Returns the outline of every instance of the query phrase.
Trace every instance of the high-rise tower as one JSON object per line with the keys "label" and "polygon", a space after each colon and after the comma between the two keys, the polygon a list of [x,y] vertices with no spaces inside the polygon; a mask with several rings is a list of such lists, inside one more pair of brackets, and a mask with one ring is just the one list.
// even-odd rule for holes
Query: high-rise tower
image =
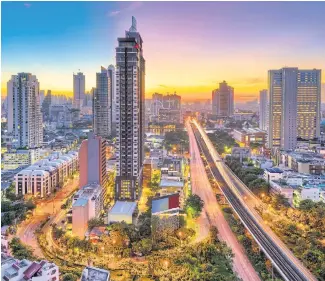
{"label": "high-rise tower", "polygon": [[84,99],[85,99],[85,76],[83,73],[79,72],[77,74],[73,74],[73,99],[74,97],[73,103],[75,108],[79,109],[82,107]]}
{"label": "high-rise tower", "polygon": [[284,68],[279,70],[269,70],[269,77],[269,120],[268,141],[270,148],[279,147],[286,149],[295,149],[297,141],[297,139],[310,140],[318,138],[320,134],[320,118],[321,84],[321,70],[300,70],[297,68]]}
{"label": "high-rise tower", "polygon": [[14,146],[19,147],[36,148],[41,146],[43,141],[43,133],[42,118],[40,100],[39,83],[35,75],[28,73],[18,73],[18,75],[12,75],[12,79],[7,82],[8,98],[8,132],[13,134],[14,140]]}
{"label": "high-rise tower", "polygon": [[107,69],[101,66],[101,72],[96,73],[96,88],[94,92],[93,99],[93,128],[95,134],[104,138],[107,138],[111,136],[111,119],[112,115],[111,112],[112,108],[111,91],[111,77],[110,77]]}
{"label": "high-rise tower", "polygon": [[223,83],[219,83],[219,88],[215,90],[213,90],[212,95],[212,108],[213,114],[224,117],[228,117],[234,114],[234,88],[230,87],[226,82],[226,81],[221,82]]}
{"label": "high-rise tower", "polygon": [[115,68],[113,65],[109,65],[108,68],[108,76],[111,82],[110,84],[110,88],[111,96],[110,94],[111,102],[111,107],[110,112],[111,118],[111,135],[114,136],[116,135],[116,85],[115,72]]}
{"label": "high-rise tower", "polygon": [[263,130],[267,131],[268,127],[268,93],[266,89],[262,90],[261,89],[259,96],[259,127],[262,131]]}
{"label": "high-rise tower", "polygon": [[140,192],[143,162],[144,158],[144,104],[145,100],[144,96],[145,92],[145,61],[143,57],[143,42],[139,32],[137,32],[136,19],[132,16],[132,25],[123,38],[118,38],[118,46],[116,50],[116,135],[117,133],[116,142],[117,168],[116,187],[116,198],[120,200],[136,200]]}

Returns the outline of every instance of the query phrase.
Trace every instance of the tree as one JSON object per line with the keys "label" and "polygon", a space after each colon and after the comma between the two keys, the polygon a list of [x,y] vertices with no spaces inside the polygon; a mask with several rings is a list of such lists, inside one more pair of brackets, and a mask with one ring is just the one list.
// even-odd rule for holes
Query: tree
{"label": "tree", "polygon": [[187,132],[182,129],[177,129],[176,131],[166,132],[165,137],[164,144],[167,149],[168,150],[172,150],[172,149],[177,147],[178,146],[183,149],[188,150],[189,144],[189,140]]}
{"label": "tree", "polygon": [[152,240],[149,238],[145,238],[141,240],[132,244],[132,249],[134,253],[140,253],[142,255],[147,255],[151,252],[152,248]]}
{"label": "tree", "polygon": [[9,244],[10,247],[12,251],[13,256],[18,259],[22,259],[35,260],[36,258],[33,254],[33,249],[32,251],[31,247],[24,245],[19,238],[15,237],[14,237]]}
{"label": "tree", "polygon": [[301,201],[299,205],[299,209],[304,211],[308,211],[312,209],[315,205],[315,204],[311,199],[308,199]]}
{"label": "tree", "polygon": [[200,215],[204,205],[204,201],[197,195],[195,194],[191,194],[186,200],[185,205],[185,209],[186,211],[191,217],[196,218]]}
{"label": "tree", "polygon": [[243,182],[247,185],[249,185],[249,183],[257,179],[257,176],[254,174],[249,173],[247,174],[243,177]]}
{"label": "tree", "polygon": [[76,281],[78,280],[78,276],[74,275],[76,274],[70,273],[65,273],[63,276],[62,281]]}
{"label": "tree", "polygon": [[93,218],[89,220],[88,223],[88,230],[90,230],[94,228],[95,227],[103,225],[104,223],[103,219],[99,218]]}

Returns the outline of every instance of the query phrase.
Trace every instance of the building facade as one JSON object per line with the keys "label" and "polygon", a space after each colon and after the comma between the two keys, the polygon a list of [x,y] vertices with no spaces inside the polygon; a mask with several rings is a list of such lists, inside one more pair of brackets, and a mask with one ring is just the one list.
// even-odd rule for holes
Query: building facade
{"label": "building facade", "polygon": [[268,117],[269,119],[268,112],[268,93],[266,89],[262,90],[261,90],[259,94],[259,128],[262,130],[267,131],[268,129]]}
{"label": "building facade", "polygon": [[104,138],[107,138],[111,136],[111,129],[112,107],[111,78],[108,73],[108,69],[101,67],[101,72],[96,73],[96,88],[94,92],[93,99],[93,128],[95,134]]}
{"label": "building facade", "polygon": [[144,159],[144,126],[145,120],[144,116],[145,90],[145,61],[143,56],[142,39],[136,27],[136,21],[134,17],[132,19],[132,25],[123,38],[118,38],[118,46],[116,49],[116,120],[117,124],[116,129],[116,146],[117,166],[116,189],[116,198],[120,200],[135,200],[139,197],[141,183],[143,159]]}
{"label": "building facade", "polygon": [[42,103],[42,107],[43,119],[44,121],[48,121],[50,118],[50,109],[52,101],[52,99],[51,90],[49,90],[48,89],[47,94],[44,98],[43,102]]}
{"label": "building facade", "polygon": [[230,87],[224,80],[222,83],[219,83],[219,88],[212,91],[212,108],[213,114],[220,116],[227,117],[232,116],[234,112],[234,88]]}
{"label": "building facade", "polygon": [[82,107],[85,97],[85,75],[81,72],[76,73],[78,74],[73,74],[73,104],[75,108],[79,109]]}
{"label": "building facade", "polygon": [[297,68],[285,68],[278,70],[270,70],[269,74],[269,118],[268,141],[270,149],[278,147],[285,149],[295,149],[297,143],[297,139],[310,140],[319,138],[320,134],[320,118],[321,86],[321,70],[300,70]]}
{"label": "building facade", "polygon": [[13,170],[18,168],[22,166],[26,166],[30,165],[34,163],[38,160],[40,159],[40,149],[30,149],[26,150],[20,150],[5,152],[3,155],[2,163],[3,165],[3,170]]}
{"label": "building facade", "polygon": [[98,183],[89,184],[84,186],[74,195],[72,209],[72,230],[73,234],[81,238],[84,238],[85,234],[88,229],[88,221],[93,218],[98,218],[100,214],[103,209],[103,194],[104,190]]}
{"label": "building facade", "polygon": [[114,136],[116,135],[116,89],[115,68],[113,65],[109,65],[108,69],[108,76],[111,82],[110,85],[110,89],[111,97],[110,95],[111,101],[111,108],[110,112],[111,116],[110,121],[111,119],[111,135]]}
{"label": "building facade", "polygon": [[105,201],[113,197],[113,190],[108,190],[108,176],[106,166],[106,140],[98,136],[96,136],[92,133],[89,132],[88,139],[83,141],[79,150],[80,182],[79,180],[80,188],[88,184],[95,183],[95,182],[102,186],[104,190],[104,197]]}
{"label": "building facade", "polygon": [[51,194],[56,189],[62,187],[65,181],[78,170],[79,166],[77,153],[72,151],[67,154],[63,155],[59,153],[55,153],[47,158],[39,161],[21,171],[15,175],[16,195],[20,194],[24,195],[26,194],[37,195],[41,197],[45,197]]}
{"label": "building facade", "polygon": [[233,132],[233,136],[235,140],[243,144],[248,147],[252,143],[257,143],[265,146],[267,137],[265,131],[257,128],[244,128],[242,129],[234,129]]}
{"label": "building facade", "polygon": [[16,75],[12,75],[11,80],[7,83],[8,99],[8,132],[13,134],[13,142],[14,146],[19,147],[34,148],[41,147],[43,140],[43,128],[40,101],[39,83],[35,75],[28,73],[19,73]]}

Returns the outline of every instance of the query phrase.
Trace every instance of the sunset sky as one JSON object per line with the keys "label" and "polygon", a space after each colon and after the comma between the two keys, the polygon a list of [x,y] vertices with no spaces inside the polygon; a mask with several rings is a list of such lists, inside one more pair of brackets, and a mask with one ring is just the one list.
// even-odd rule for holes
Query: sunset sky
{"label": "sunset sky", "polygon": [[20,72],[30,72],[37,75],[42,89],[50,89],[55,93],[72,94],[72,74],[80,69],[86,76],[86,90],[95,86],[95,73],[99,71],[101,65],[115,64],[115,49],[118,37],[124,36],[124,31],[130,27],[132,14],[137,18],[139,31],[144,41],[143,45],[146,62],[146,96],[150,97],[155,90],[162,93],[177,91],[185,99],[202,98],[211,98],[211,92],[223,79],[235,88],[235,96],[238,101],[250,100],[257,96],[259,90],[267,87],[267,70],[288,66],[304,68],[323,68],[322,78],[325,83],[325,2],[2,2],[2,65],[1,82],[2,94],[6,93],[6,84],[12,74]]}

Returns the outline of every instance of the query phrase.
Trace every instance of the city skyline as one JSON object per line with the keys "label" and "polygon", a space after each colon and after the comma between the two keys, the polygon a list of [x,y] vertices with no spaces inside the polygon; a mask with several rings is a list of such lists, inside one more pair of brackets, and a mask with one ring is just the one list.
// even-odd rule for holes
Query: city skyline
{"label": "city skyline", "polygon": [[[325,21],[322,17],[322,11],[325,3],[275,3],[241,3],[235,2],[205,3],[111,2],[65,2],[60,3],[30,2],[3,2],[2,7],[2,95],[6,93],[6,84],[12,75],[23,71],[30,72],[38,77],[41,89],[51,89],[53,94],[63,93],[72,96],[73,88],[72,74],[81,71],[86,75],[86,92],[96,85],[96,73],[100,65],[107,66],[115,61],[114,51],[116,46],[115,38],[124,31],[132,14],[140,20],[138,27],[145,39],[146,50],[144,54],[148,61],[146,83],[146,98],[150,97],[155,92],[180,94],[184,100],[193,99],[198,96],[203,99],[210,98],[212,90],[216,88],[219,82],[225,80],[234,87],[235,101],[243,101],[257,98],[260,90],[267,87],[267,70],[272,69],[279,69],[285,66],[296,67],[301,69],[320,68],[325,64],[324,36]],[[49,16],[48,11],[61,19],[59,23]],[[30,26],[27,32],[21,28],[22,21]],[[311,22],[314,28],[310,31]],[[324,72],[321,81],[324,83]],[[156,12],[156,17],[151,16]]]}

